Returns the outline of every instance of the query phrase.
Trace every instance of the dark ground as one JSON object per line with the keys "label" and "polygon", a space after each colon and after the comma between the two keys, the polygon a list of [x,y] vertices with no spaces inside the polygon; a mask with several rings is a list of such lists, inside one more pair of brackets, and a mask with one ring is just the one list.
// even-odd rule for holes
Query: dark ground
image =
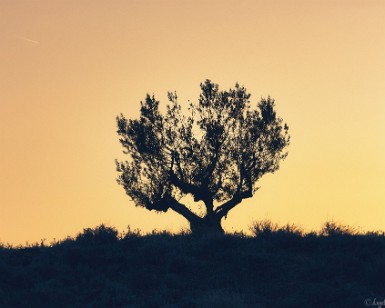
{"label": "dark ground", "polygon": [[218,237],[196,238],[188,234],[174,235],[159,233],[142,236],[134,232],[118,236],[116,230],[102,225],[94,229],[86,229],[74,239],[69,239],[46,246],[37,244],[29,247],[15,247],[0,246],[0,307],[366,307],[364,300],[383,300],[385,293],[385,238],[383,233],[351,234],[349,230],[331,224],[319,233],[304,234],[294,226],[276,227],[269,223],[264,222],[254,227],[255,237],[250,237],[240,234]]}

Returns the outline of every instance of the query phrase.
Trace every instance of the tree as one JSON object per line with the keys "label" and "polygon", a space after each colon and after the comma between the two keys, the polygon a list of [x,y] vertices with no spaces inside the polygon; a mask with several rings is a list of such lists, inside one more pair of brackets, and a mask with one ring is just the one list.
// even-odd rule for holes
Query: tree
{"label": "tree", "polygon": [[[288,126],[276,115],[274,98],[261,99],[253,109],[249,100],[250,96],[244,87],[236,83],[235,88],[228,91],[220,91],[218,85],[207,80],[200,85],[201,91],[198,103],[189,103],[188,116],[183,115],[176,93],[168,93],[169,104],[164,115],[159,110],[159,103],[154,96],[147,95],[145,101],[141,103],[140,118],[134,120],[125,118],[122,114],[117,117],[118,133],[125,153],[131,158],[124,162],[115,161],[119,173],[118,182],[137,205],[150,210],[165,212],[171,209],[187,219],[193,234],[222,233],[221,220],[244,199],[251,198],[257,189],[256,183],[265,173],[274,173],[279,167],[279,163],[288,155],[284,150],[289,144]],[[203,202],[204,206],[200,213],[183,204],[182,196],[192,195],[195,202]]]}

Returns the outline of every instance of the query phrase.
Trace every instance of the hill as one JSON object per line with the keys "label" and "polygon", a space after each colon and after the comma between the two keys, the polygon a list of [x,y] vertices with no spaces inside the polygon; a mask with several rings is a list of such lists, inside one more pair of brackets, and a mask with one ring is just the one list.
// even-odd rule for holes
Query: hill
{"label": "hill", "polygon": [[195,237],[186,233],[174,235],[164,232],[143,235],[131,231],[119,235],[115,229],[102,225],[94,229],[86,229],[75,238],[71,238],[48,245],[38,244],[22,247],[0,246],[0,307],[306,307],[358,307],[373,306],[385,297],[384,281],[385,277],[385,238],[383,233],[357,234],[350,229],[328,223],[321,232],[305,234],[295,226],[278,227],[269,222],[259,222],[253,227],[254,237],[237,234],[216,237]]}

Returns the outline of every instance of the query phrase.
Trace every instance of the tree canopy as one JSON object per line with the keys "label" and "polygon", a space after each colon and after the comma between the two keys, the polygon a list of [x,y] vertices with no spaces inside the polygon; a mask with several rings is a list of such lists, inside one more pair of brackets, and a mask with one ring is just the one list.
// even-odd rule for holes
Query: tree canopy
{"label": "tree canopy", "polygon": [[[288,127],[276,113],[274,99],[269,97],[251,105],[250,95],[244,87],[237,84],[227,91],[220,90],[218,85],[206,79],[200,86],[201,92],[197,103],[190,102],[188,109],[184,114],[176,93],[168,92],[168,102],[165,114],[159,111],[159,103],[154,96],[147,95],[141,106],[139,119],[127,119],[122,114],[117,117],[118,132],[124,151],[130,158],[126,161],[115,161],[119,173],[118,182],[137,205],[152,210],[165,212],[171,208],[189,221],[193,233],[223,232],[219,221],[244,199],[252,197],[257,188],[256,183],[265,173],[273,173],[279,169],[279,163],[288,155],[285,150],[289,143]],[[181,198],[190,193],[196,202],[202,201],[206,209],[202,212],[194,211],[181,202]]]}

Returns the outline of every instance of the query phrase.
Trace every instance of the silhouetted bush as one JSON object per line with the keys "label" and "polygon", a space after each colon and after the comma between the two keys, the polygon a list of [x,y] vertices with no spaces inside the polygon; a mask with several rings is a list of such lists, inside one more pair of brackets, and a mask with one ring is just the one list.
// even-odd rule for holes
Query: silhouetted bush
{"label": "silhouetted bush", "polygon": [[269,236],[276,232],[279,228],[278,224],[273,223],[269,220],[260,220],[262,221],[258,221],[254,222],[250,228],[250,230],[255,237],[264,237]]}
{"label": "silhouetted bush", "polygon": [[76,241],[82,243],[96,243],[103,244],[112,243],[118,240],[118,232],[115,228],[111,227],[108,227],[102,224],[94,229],[88,228],[83,230],[83,233],[79,234],[76,238]]}
{"label": "silhouetted bush", "polygon": [[303,237],[304,233],[303,229],[293,224],[287,224],[283,226],[279,226],[278,224],[274,223],[269,220],[262,220],[260,221],[255,221],[249,229],[254,237],[259,237],[280,236],[292,236]]}
{"label": "silhouetted bush", "polygon": [[334,236],[349,235],[353,235],[357,234],[357,230],[356,229],[352,227],[347,225],[339,224],[333,221],[329,221],[331,222],[326,222],[322,228],[320,234],[326,236]]}

